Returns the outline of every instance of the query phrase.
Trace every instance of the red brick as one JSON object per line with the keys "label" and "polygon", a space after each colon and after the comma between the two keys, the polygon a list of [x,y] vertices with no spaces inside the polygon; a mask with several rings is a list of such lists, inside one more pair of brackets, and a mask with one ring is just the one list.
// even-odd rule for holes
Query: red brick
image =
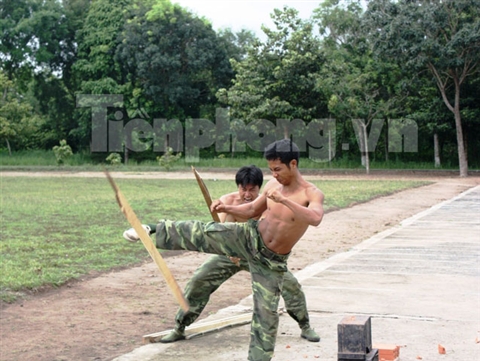
{"label": "red brick", "polygon": [[378,357],[379,361],[395,361],[399,359],[400,347],[396,345],[388,344],[375,344],[371,347],[374,349],[378,349],[379,350]]}

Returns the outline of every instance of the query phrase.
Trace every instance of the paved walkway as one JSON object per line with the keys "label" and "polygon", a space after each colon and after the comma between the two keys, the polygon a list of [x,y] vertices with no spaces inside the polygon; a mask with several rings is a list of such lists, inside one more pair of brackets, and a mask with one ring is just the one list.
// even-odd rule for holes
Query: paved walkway
{"label": "paved walkway", "polygon": [[[373,343],[393,344],[401,346],[400,357],[401,361],[433,360],[480,361],[480,187],[478,186],[450,200],[441,203],[404,221],[398,226],[376,235],[348,251],[312,265],[296,273],[306,293],[312,325],[322,337],[321,343],[311,343],[298,337],[300,332],[295,322],[286,314],[281,316],[274,361],[319,360],[336,361],[338,349],[337,338],[337,325],[346,316],[361,315],[371,316],[372,336]],[[191,361],[246,361],[249,338],[249,324],[167,345],[156,343],[143,346],[126,355],[119,357],[114,361]],[[250,296],[237,305],[223,310],[201,322],[208,322],[250,312],[252,302]],[[446,354],[441,355],[437,352],[439,343],[446,348]]]}

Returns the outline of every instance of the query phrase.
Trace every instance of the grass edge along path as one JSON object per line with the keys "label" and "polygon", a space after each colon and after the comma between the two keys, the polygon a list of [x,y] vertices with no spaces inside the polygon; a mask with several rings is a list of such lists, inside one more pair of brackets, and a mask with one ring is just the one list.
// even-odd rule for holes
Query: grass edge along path
{"label": "grass edge along path", "polygon": [[[0,241],[0,300],[9,303],[28,294],[50,287],[57,287],[79,277],[137,265],[149,258],[142,246],[137,247],[123,240],[122,231],[130,226],[117,206],[112,189],[104,178],[4,177],[0,177],[0,214],[2,225]],[[211,220],[195,180],[175,180],[117,179],[118,185],[141,221],[145,223],[155,223],[159,218]],[[430,184],[424,181],[388,180],[322,180],[313,182],[325,193],[325,208],[328,212],[414,187]],[[235,182],[223,180],[206,180],[207,185],[213,198],[235,190]]]}

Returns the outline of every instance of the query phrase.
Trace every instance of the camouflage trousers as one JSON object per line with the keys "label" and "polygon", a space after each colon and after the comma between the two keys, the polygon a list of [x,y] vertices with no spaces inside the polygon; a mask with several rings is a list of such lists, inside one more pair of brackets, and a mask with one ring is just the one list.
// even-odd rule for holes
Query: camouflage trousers
{"label": "camouflage trousers", "polygon": [[[176,329],[183,331],[186,327],[192,324],[200,315],[208,303],[211,294],[215,292],[223,283],[240,271],[250,272],[248,261],[240,260],[239,264],[234,263],[228,256],[212,255],[197,269],[192,277],[186,285],[184,295],[190,306],[188,312],[179,307],[175,319]],[[309,327],[309,320],[305,295],[299,282],[289,270],[284,275],[283,286],[281,294],[284,300],[286,309],[289,315],[298,322],[300,328]]]}
{"label": "camouflage trousers", "polygon": [[266,247],[257,229],[257,221],[250,220],[246,223],[219,223],[211,222],[207,223],[196,221],[161,221],[156,228],[156,247],[160,249],[177,250],[185,250],[237,257],[247,261],[252,278],[253,301],[254,305],[251,327],[251,332],[248,361],[269,361],[273,356],[279,320],[277,310],[281,293],[285,272],[287,272],[287,264],[288,255],[280,255],[273,252]]}

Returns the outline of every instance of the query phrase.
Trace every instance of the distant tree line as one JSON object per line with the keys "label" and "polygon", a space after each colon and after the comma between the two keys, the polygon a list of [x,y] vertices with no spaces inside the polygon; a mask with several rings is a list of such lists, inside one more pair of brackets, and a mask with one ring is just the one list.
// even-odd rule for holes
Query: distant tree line
{"label": "distant tree line", "polygon": [[[300,119],[305,125],[319,119],[336,119],[335,130],[329,133],[332,159],[357,159],[368,169],[371,161],[430,162],[437,167],[443,165],[458,166],[461,176],[466,176],[470,166],[480,166],[480,0],[448,0],[438,1],[416,0],[370,0],[366,9],[356,0],[324,0],[309,19],[301,19],[294,8],[275,9],[271,15],[275,28],[262,28],[266,40],[261,40],[250,30],[235,33],[228,29],[214,31],[209,21],[168,0],[1,0],[0,5],[0,148],[9,152],[28,149],[50,149],[65,139],[74,152],[89,152],[92,140],[91,112],[75,103],[79,94],[119,94],[123,96],[123,106],[108,112],[108,119],[127,122],[133,114],[142,114],[151,125],[154,119],[177,119],[181,124],[190,119],[215,119],[217,108],[227,109],[231,123],[232,141],[223,153],[235,154],[242,132],[237,133],[235,120],[255,128],[255,120],[262,119],[285,125],[285,136],[301,137],[306,135],[294,133]],[[395,127],[399,119],[416,127],[416,151],[392,151]],[[132,152],[122,145],[124,158],[155,159],[155,152]],[[213,146],[202,151],[204,156],[218,156]],[[104,159],[108,154],[92,154],[92,159]],[[326,128],[317,128],[318,133],[325,137]],[[164,152],[171,146],[166,138]]]}

